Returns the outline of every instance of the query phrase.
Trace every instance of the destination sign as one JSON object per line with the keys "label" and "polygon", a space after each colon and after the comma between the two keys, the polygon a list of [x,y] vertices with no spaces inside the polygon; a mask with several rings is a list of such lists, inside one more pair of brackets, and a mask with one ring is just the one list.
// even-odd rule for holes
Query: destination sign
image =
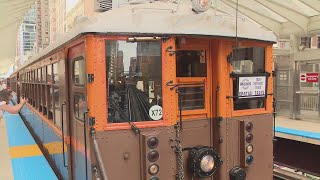
{"label": "destination sign", "polygon": [[266,76],[256,76],[254,77],[239,77],[238,92],[238,98],[252,98],[261,97],[265,97],[266,93]]}

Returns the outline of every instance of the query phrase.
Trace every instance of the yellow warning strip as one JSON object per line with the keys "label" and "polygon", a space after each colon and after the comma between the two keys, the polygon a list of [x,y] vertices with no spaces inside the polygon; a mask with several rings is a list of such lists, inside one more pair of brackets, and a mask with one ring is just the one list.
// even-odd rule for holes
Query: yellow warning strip
{"label": "yellow warning strip", "polygon": [[[12,158],[20,158],[36,156],[41,156],[43,155],[40,149],[37,144],[33,144],[35,145],[16,146],[14,146],[10,147],[9,151],[11,159]],[[63,153],[62,142],[51,142],[53,143],[48,143],[44,144],[45,149],[47,150],[49,154],[61,154]],[[67,150],[66,144],[65,146],[65,150]]]}
{"label": "yellow warning strip", "polygon": [[27,157],[38,156],[43,155],[41,151],[37,145],[38,144],[33,144],[35,145],[16,146],[10,147],[9,151],[11,158],[20,158]]}

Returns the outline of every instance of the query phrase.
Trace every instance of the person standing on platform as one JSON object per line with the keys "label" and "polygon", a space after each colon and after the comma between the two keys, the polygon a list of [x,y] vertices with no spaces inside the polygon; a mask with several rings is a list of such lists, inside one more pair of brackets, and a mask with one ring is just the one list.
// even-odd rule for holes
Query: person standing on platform
{"label": "person standing on platform", "polygon": [[6,90],[2,90],[1,92],[0,90],[0,118],[1,120],[5,112],[7,112],[11,114],[15,114],[19,113],[24,104],[28,101],[28,100],[22,97],[20,99],[20,103],[14,106],[8,104],[10,100],[12,97],[11,92],[10,92]]}

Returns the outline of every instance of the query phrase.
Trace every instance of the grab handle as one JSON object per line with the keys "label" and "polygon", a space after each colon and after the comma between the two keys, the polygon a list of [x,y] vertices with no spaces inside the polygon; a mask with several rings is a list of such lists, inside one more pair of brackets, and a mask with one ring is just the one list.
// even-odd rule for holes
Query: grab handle
{"label": "grab handle", "polygon": [[65,101],[64,103],[62,103],[60,107],[61,109],[61,118],[62,122],[61,120],[62,132],[62,141],[63,157],[63,163],[64,167],[68,167],[68,165],[66,165],[65,160],[66,159],[65,156],[65,143],[64,128],[64,108],[62,108],[66,105]]}

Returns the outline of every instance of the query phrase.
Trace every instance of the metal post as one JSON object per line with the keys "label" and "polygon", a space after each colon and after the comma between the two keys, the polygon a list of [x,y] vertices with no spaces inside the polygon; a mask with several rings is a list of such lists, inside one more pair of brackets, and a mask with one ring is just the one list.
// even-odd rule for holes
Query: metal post
{"label": "metal post", "polygon": [[296,60],[294,63],[294,68],[293,85],[293,119],[297,119],[298,115],[299,107],[299,94],[297,92],[299,89],[299,87],[298,87],[300,83],[299,78],[299,67],[298,69],[299,64]]}

